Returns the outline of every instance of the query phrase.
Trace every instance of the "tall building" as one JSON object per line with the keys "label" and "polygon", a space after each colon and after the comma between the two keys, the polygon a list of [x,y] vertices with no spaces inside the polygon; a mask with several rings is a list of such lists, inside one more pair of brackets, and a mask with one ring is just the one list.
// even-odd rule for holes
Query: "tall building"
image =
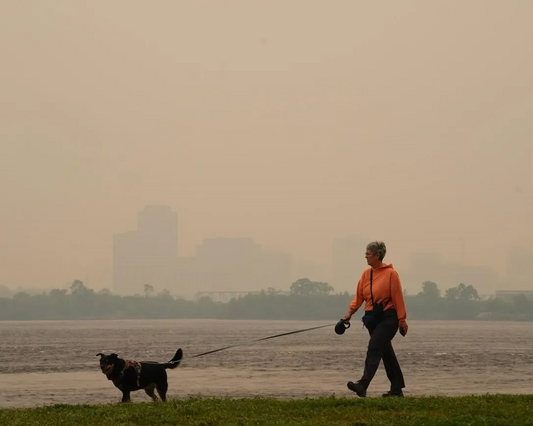
{"label": "tall building", "polygon": [[264,289],[273,288],[277,290],[284,290],[290,288],[291,280],[292,261],[290,255],[279,251],[269,250],[262,250],[262,253],[257,265],[257,272],[255,280],[256,282],[254,286],[258,289]]}
{"label": "tall building", "polygon": [[265,250],[250,238],[214,238],[204,240],[202,244],[198,246],[194,257],[180,260],[178,264],[179,287],[181,292],[189,296],[199,291],[207,292],[214,291],[255,291],[270,288],[282,289],[290,287],[291,261],[290,256],[284,253]]}
{"label": "tall building", "polygon": [[196,280],[195,287],[203,291],[224,290],[235,290],[251,289],[253,284],[254,269],[260,256],[261,249],[260,245],[255,243],[251,238],[216,238],[212,239],[207,239],[198,247],[196,252],[197,262]]}
{"label": "tall building", "polygon": [[178,227],[177,218],[177,213],[172,211],[169,206],[146,206],[143,211],[138,213],[138,230],[114,235],[113,248],[113,287],[116,294],[142,294],[144,284],[151,284],[158,292],[164,289],[171,290],[175,285],[175,274],[178,255],[177,245],[178,239],[177,231]]}
{"label": "tall building", "polygon": [[368,241],[361,237],[352,235],[333,240],[332,255],[332,280],[331,284],[335,289],[336,292],[347,291],[353,294],[364,269],[368,267],[365,257],[365,251]]}

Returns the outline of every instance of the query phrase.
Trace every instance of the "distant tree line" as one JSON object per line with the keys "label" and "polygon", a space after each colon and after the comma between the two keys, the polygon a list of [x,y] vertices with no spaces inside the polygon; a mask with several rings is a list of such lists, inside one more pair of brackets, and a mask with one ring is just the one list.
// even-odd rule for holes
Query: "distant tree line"
{"label": "distant tree line", "polygon": [[[19,292],[10,297],[0,297],[0,320],[46,320],[69,319],[160,319],[183,318],[239,319],[330,320],[337,319],[344,315],[353,296],[347,292],[334,293],[334,288],[327,283],[314,281],[304,278],[293,283],[288,294],[281,294],[272,288],[230,300],[226,303],[216,302],[206,296],[193,301],[174,297],[166,290],[156,294],[153,287],[147,283],[144,287],[144,295],[119,296],[106,289],[96,292],[77,280],[72,283],[69,289],[55,289],[41,294],[31,295],[25,292]],[[528,301],[524,295],[517,296],[511,304],[496,298],[481,300],[476,289],[470,285],[463,284],[447,289],[443,295],[435,282],[427,281],[422,284],[422,291],[415,295],[409,295],[404,291],[409,319],[462,320],[480,319],[533,321],[533,301]]]}

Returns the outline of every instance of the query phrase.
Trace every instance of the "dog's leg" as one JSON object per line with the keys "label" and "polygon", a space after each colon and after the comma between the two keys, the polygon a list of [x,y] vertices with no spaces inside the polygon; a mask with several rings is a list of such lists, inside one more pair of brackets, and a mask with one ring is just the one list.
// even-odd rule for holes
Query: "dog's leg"
{"label": "dog's leg", "polygon": [[158,394],[160,395],[162,401],[165,402],[166,400],[166,395],[168,388],[168,384],[166,381],[158,384],[156,389]]}
{"label": "dog's leg", "polygon": [[155,384],[151,384],[145,388],[144,389],[146,393],[149,397],[151,397],[154,402],[158,400],[158,399],[154,392],[156,385]]}
{"label": "dog's leg", "polygon": [[131,402],[130,395],[130,390],[123,390],[122,393],[123,393],[122,400],[123,403],[130,402]]}

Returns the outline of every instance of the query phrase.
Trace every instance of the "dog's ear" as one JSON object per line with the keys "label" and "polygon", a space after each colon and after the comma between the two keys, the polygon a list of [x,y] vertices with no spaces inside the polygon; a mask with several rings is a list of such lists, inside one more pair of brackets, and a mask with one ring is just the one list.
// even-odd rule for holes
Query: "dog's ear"
{"label": "dog's ear", "polygon": [[111,354],[107,357],[110,359],[117,359],[118,357],[118,355],[114,353]]}
{"label": "dog's ear", "polygon": [[98,353],[97,355],[96,353],[96,356],[100,356],[101,358],[106,356],[106,355],[102,353]]}

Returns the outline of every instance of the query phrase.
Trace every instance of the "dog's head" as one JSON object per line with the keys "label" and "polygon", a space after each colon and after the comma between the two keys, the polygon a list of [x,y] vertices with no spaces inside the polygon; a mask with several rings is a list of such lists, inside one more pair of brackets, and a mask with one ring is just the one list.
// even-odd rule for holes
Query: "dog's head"
{"label": "dog's head", "polygon": [[114,353],[109,355],[106,355],[102,353],[98,353],[97,356],[100,356],[100,367],[102,371],[105,375],[110,375],[113,371],[115,367],[116,364],[118,363],[120,359],[117,354]]}

